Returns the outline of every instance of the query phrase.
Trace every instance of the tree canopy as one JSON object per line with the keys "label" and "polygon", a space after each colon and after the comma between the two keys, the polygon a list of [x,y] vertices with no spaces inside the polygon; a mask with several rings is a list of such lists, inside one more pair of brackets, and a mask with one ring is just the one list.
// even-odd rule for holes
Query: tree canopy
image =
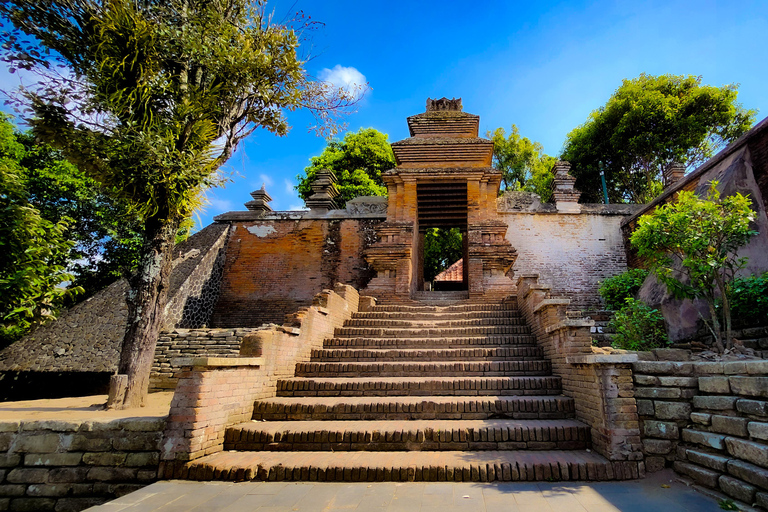
{"label": "tree canopy", "polygon": [[513,124],[508,136],[502,127],[486,134],[494,142],[494,166],[502,172],[503,190],[523,190],[536,193],[541,196],[543,202],[548,202],[551,198],[551,184],[554,176],[552,170],[557,158],[546,155],[541,144],[520,135],[518,127]]}
{"label": "tree canopy", "polygon": [[63,0],[11,0],[0,5],[0,12],[15,28],[4,35],[3,58],[14,66],[37,70],[47,78],[42,86],[24,91],[24,100],[33,112],[28,119],[35,136],[57,148],[113,196],[125,202],[144,228],[145,239],[137,272],[129,279],[128,324],[116,376],[112,382],[111,405],[118,408],[140,406],[146,395],[151,364],[167,296],[173,246],[179,226],[199,204],[200,191],[221,182],[216,170],[229,158],[239,142],[259,127],[282,136],[289,130],[285,112],[308,107],[324,125],[334,131],[336,115],[354,102],[343,90],[308,79],[298,52],[299,38],[293,27],[273,24],[264,3],[247,0],[169,0],[162,2]]}
{"label": "tree canopy", "polygon": [[[658,206],[652,214],[642,216],[638,221],[638,226],[631,236],[631,243],[673,295],[679,298],[704,299],[709,306],[712,331],[719,351],[731,347],[731,317],[729,301],[736,272],[744,266],[746,258],[739,258],[736,251],[758,233],[751,227],[756,217],[749,198],[738,193],[721,199],[716,182],[712,182],[705,199],[700,199],[694,192],[680,191],[676,202]],[[715,301],[719,297],[722,301],[723,323],[718,317]]]}
{"label": "tree canopy", "polygon": [[600,165],[604,168],[610,202],[647,203],[661,191],[663,171],[674,163],[682,164],[691,169],[701,164],[723,146],[747,131],[754,121],[756,111],[744,109],[737,101],[737,85],[731,84],[718,87],[701,84],[701,77],[666,75],[657,76],[642,74],[637,78],[623,81],[605,105],[591,113],[588,120],[568,134],[561,159],[569,161],[572,165],[571,172],[576,179],[576,188],[582,191],[581,202],[601,202],[602,192]]}
{"label": "tree canopy", "polygon": [[339,192],[336,202],[341,209],[348,201],[360,196],[387,196],[387,190],[382,181],[382,172],[394,168],[396,164],[394,154],[388,141],[388,135],[371,128],[362,128],[355,132],[347,132],[341,140],[330,140],[320,156],[311,157],[311,164],[304,169],[305,174],[297,176],[298,183],[297,188],[300,197],[305,200],[312,195],[311,185],[318,170],[325,169],[332,170],[337,178],[336,186]]}

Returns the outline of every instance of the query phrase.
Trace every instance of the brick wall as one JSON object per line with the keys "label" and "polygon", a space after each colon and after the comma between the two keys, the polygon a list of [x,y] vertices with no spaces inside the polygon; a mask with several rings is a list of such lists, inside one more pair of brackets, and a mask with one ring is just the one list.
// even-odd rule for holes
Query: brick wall
{"label": "brick wall", "polygon": [[619,479],[641,477],[644,473],[643,454],[641,450],[638,418],[633,390],[630,360],[637,356],[592,355],[590,328],[595,322],[581,318],[573,318],[566,309],[571,305],[568,299],[552,298],[550,286],[539,284],[537,275],[524,275],[518,278],[518,307],[526,319],[544,352],[544,356],[551,361],[553,374],[561,376],[563,394],[573,398],[577,418],[591,427],[592,448],[613,462],[614,478]]}
{"label": "brick wall", "polygon": [[655,471],[671,464],[677,472],[694,480],[698,485],[718,491],[727,497],[768,510],[768,361],[756,360],[730,362],[640,361],[633,364],[638,410],[642,422],[643,444],[648,471]]}
{"label": "brick wall", "polygon": [[175,389],[182,368],[175,363],[175,359],[182,357],[212,356],[217,357],[233,357],[239,355],[242,341],[245,336],[256,329],[246,328],[244,329],[176,329],[164,332],[158,338],[153,365],[150,377],[150,392]]}
{"label": "brick wall", "polygon": [[506,238],[517,251],[518,256],[513,269],[516,275],[538,273],[541,282],[550,285],[553,293],[571,299],[571,308],[586,310],[598,310],[604,307],[597,291],[599,282],[627,270],[626,254],[620,226],[622,220],[636,209],[636,205],[579,205],[581,213],[558,213],[552,205],[531,204],[520,210],[505,208],[503,195],[499,200],[500,217],[509,225]]}
{"label": "brick wall", "polygon": [[313,349],[321,348],[324,339],[328,337],[358,310],[359,298],[357,291],[350,286],[337,284],[333,291],[326,290],[314,296],[313,305],[288,316],[284,325],[263,327],[245,336],[241,347],[240,358],[211,358],[185,363],[173,399],[163,444],[161,471],[163,478],[182,478],[187,470],[185,462],[222,450],[226,427],[250,419],[253,413],[253,404],[256,399],[275,396],[277,379],[294,376],[296,363],[309,361]]}
{"label": "brick wall", "polygon": [[164,418],[133,418],[108,421],[91,422],[45,421],[0,422],[0,510],[59,511],[77,511],[100,504],[138,489],[157,480],[161,438],[165,422]]}
{"label": "brick wall", "polygon": [[360,289],[366,285],[372,275],[361,253],[376,239],[373,226],[379,223],[379,219],[286,219],[234,222],[231,229],[220,298],[215,310],[211,325],[217,327],[257,327],[265,323],[282,323],[285,315],[311,304],[314,295],[338,282],[348,284]]}

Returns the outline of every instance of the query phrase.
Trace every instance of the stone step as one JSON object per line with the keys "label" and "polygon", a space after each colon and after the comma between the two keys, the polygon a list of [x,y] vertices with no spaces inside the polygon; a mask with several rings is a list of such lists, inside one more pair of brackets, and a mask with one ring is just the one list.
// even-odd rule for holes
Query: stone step
{"label": "stone step", "polygon": [[461,304],[445,306],[415,305],[377,305],[372,308],[372,312],[382,312],[417,313],[419,314],[432,312],[437,313],[453,313],[468,312],[491,311],[497,312],[502,311],[517,311],[516,305],[512,304],[484,303],[474,303],[472,304]]}
{"label": "stone step", "polygon": [[550,363],[544,359],[534,361],[459,361],[437,362],[382,362],[378,361],[366,362],[309,362],[296,364],[296,376],[307,377],[395,377],[416,375],[427,376],[459,377],[478,376],[546,375],[550,374],[551,370]]}
{"label": "stone step", "polygon": [[[333,481],[342,482],[405,481],[561,481],[565,480],[598,481],[638,478],[636,463],[611,463],[593,451],[550,451],[404,452],[221,452],[203,457],[190,463],[183,472],[174,477],[200,481],[220,480],[239,481],[253,480],[272,481]],[[634,465],[634,473],[629,469]]]}
{"label": "stone step", "polygon": [[466,361],[481,360],[485,361],[502,360],[537,360],[543,358],[543,351],[537,346],[523,346],[521,347],[462,348],[426,349],[316,349],[311,352],[311,360],[315,362],[371,361],[455,361],[462,360]]}
{"label": "stone step", "polygon": [[496,418],[519,419],[555,419],[572,417],[575,411],[573,398],[561,396],[432,396],[324,397],[276,397],[255,401],[253,420],[403,420],[426,419],[492,419]]}
{"label": "stone step", "polygon": [[396,396],[459,395],[463,396],[486,395],[552,395],[561,393],[561,378],[556,376],[512,376],[508,377],[379,377],[369,378],[299,378],[281,379],[277,381],[277,396]]}
{"label": "stone step", "polygon": [[470,451],[503,450],[571,450],[588,448],[590,427],[574,419],[549,420],[425,420],[397,421],[284,421],[248,422],[226,428],[224,450],[279,451]]}
{"label": "stone step", "polygon": [[353,313],[352,319],[378,319],[437,320],[459,320],[482,319],[521,318],[520,312],[516,310],[502,310],[500,311],[479,311],[457,312],[395,312],[375,311],[361,312]]}
{"label": "stone step", "polygon": [[324,340],[324,348],[347,347],[363,347],[378,348],[382,347],[393,348],[416,349],[461,348],[475,347],[490,348],[501,348],[507,346],[536,346],[536,341],[534,336],[527,334],[520,335],[460,336],[448,336],[440,338],[423,338],[419,337],[405,338],[388,338],[360,336],[356,337],[337,337]]}
{"label": "stone step", "polygon": [[489,326],[458,327],[448,328],[435,328],[425,327],[411,328],[386,328],[364,327],[343,327],[335,329],[335,337],[381,337],[390,338],[437,337],[435,338],[499,335],[530,335],[530,327],[526,325],[518,325],[496,326]]}
{"label": "stone step", "polygon": [[347,327],[400,328],[418,329],[420,330],[425,328],[434,329],[448,329],[462,327],[503,326],[511,325],[515,326],[524,325],[524,320],[520,317],[500,317],[496,318],[457,319],[435,320],[422,318],[420,319],[376,319],[355,318],[348,320],[343,325]]}

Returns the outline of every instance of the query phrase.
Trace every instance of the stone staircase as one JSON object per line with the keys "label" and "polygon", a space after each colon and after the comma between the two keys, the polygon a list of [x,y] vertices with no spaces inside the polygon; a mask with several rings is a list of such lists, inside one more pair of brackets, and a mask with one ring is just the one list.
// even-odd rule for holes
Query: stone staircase
{"label": "stone staircase", "polygon": [[256,401],[252,421],[227,428],[224,451],[198,459],[190,464],[189,479],[201,480],[430,481],[602,480],[614,477],[610,462],[590,450],[590,428],[574,419],[574,400],[561,395],[560,378],[551,374],[551,368],[512,301],[488,304],[453,299],[452,305],[381,305],[355,315],[305,363],[297,364],[295,377],[278,381],[277,397]]}

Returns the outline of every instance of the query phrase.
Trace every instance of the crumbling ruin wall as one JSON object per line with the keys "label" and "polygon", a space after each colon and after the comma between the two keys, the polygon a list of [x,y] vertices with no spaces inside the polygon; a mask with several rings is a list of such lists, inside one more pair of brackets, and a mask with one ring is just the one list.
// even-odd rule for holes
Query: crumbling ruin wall
{"label": "crumbling ruin wall", "polygon": [[384,219],[307,218],[298,215],[294,218],[286,217],[232,223],[220,297],[211,321],[211,327],[221,328],[240,327],[257,327],[265,323],[282,323],[285,315],[311,304],[313,296],[339,282],[363,289],[373,275],[362,254],[376,239],[373,227]]}

